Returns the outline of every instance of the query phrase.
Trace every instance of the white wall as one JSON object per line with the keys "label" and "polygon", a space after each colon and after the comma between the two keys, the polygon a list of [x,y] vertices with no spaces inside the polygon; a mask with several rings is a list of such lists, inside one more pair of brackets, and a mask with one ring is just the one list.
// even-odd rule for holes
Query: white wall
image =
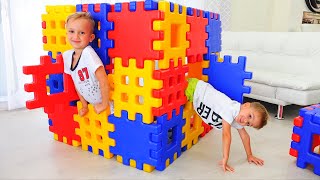
{"label": "white wall", "polygon": [[307,10],[304,0],[263,0],[265,1],[257,0],[232,0],[232,4],[231,31],[301,31],[301,26],[303,11]]}

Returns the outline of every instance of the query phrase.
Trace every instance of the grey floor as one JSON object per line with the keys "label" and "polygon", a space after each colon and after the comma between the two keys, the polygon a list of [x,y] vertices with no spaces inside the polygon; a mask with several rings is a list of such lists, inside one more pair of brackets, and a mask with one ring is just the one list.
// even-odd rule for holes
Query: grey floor
{"label": "grey floor", "polygon": [[[320,179],[320,177],[314,174],[311,166],[306,169],[301,169],[296,166],[295,158],[288,154],[290,146],[293,122],[292,124],[292,118],[298,115],[299,106],[289,106],[285,108],[286,120],[276,120],[272,118],[266,127],[260,130],[248,129],[248,131],[251,136],[252,148],[255,155],[265,160],[265,165],[261,167],[247,163],[245,152],[237,132],[233,131],[233,138],[229,163],[235,168],[235,173],[224,173],[217,162],[221,159],[221,132],[217,131],[212,131],[203,138],[194,146],[189,150],[185,152],[172,164],[162,172],[156,170],[151,173],[144,172],[117,162],[115,158],[111,159],[106,159],[86,151],[82,151],[80,147],[73,147],[60,142],[54,141],[52,133],[48,131],[47,117],[45,113],[40,109],[33,110],[21,109],[13,111],[0,111],[0,120],[1,124],[0,129],[0,179]],[[266,104],[266,105],[272,117],[276,111],[276,105]]]}

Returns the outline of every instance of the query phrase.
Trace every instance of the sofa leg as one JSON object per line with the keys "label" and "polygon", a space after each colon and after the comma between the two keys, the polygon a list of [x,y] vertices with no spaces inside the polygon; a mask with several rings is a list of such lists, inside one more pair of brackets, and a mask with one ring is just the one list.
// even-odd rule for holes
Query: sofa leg
{"label": "sofa leg", "polygon": [[275,118],[279,120],[283,120],[284,119],[283,114],[283,105],[278,105],[277,115],[276,113]]}

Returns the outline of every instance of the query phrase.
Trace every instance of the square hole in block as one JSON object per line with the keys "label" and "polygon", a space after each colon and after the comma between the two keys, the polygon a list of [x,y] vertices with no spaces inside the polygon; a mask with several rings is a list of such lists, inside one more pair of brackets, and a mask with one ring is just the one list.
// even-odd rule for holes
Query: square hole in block
{"label": "square hole in block", "polygon": [[90,126],[90,122],[89,118],[84,118],[84,123],[86,126]]}
{"label": "square hole in block", "polygon": [[50,36],[50,40],[51,44],[56,44],[56,37],[54,36]]}
{"label": "square hole in block", "polygon": [[123,84],[128,85],[130,81],[129,78],[129,76],[125,75],[124,74],[121,78],[121,84]]}
{"label": "square hole in block", "polygon": [[85,132],[85,136],[87,139],[91,139],[91,132],[87,131]]}
{"label": "square hole in block", "polygon": [[96,135],[97,142],[102,143],[103,141],[103,139],[101,135],[97,134]]}
{"label": "square hole in block", "polygon": [[63,20],[59,22],[59,28],[61,29],[65,29],[65,24],[66,24],[64,20]]}
{"label": "square hole in block", "polygon": [[101,122],[99,120],[95,120],[95,127],[99,129],[101,129]]}
{"label": "square hole in block", "polygon": [[174,133],[174,128],[170,128],[169,130],[168,128],[168,137],[167,135],[168,138],[167,143],[168,145],[172,143],[174,139],[173,140],[174,135],[173,137]]}
{"label": "square hole in block", "polygon": [[60,44],[62,45],[66,45],[66,37],[65,36],[61,36],[60,39]]}
{"label": "square hole in block", "polygon": [[143,105],[144,103],[144,97],[139,95],[137,95],[136,98],[136,103],[140,105]]}
{"label": "square hole in block", "polygon": [[171,27],[171,48],[175,48],[180,47],[181,39],[180,40],[181,29],[181,25],[179,24],[172,24]]}
{"label": "square hole in block", "polygon": [[136,80],[137,85],[136,83],[136,85],[140,87],[143,87],[144,85],[144,78],[140,77],[137,77]]}
{"label": "square hole in block", "polygon": [[312,143],[311,152],[316,153],[314,154],[320,155],[320,134],[313,134],[312,137],[312,141],[311,141]]}
{"label": "square hole in block", "polygon": [[55,29],[56,27],[56,22],[54,21],[50,21],[50,27],[51,29]]}
{"label": "square hole in block", "polygon": [[125,93],[121,93],[121,101],[124,102],[128,102],[128,95]]}

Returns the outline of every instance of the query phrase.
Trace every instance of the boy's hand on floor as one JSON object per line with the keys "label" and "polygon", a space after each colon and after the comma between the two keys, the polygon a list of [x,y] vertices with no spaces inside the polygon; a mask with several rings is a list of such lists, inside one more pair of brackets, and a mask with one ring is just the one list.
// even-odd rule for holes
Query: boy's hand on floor
{"label": "boy's hand on floor", "polygon": [[252,155],[249,155],[247,158],[247,159],[250,164],[253,163],[257,165],[261,165],[260,166],[264,165],[264,161],[263,160],[256,157]]}
{"label": "boy's hand on floor", "polygon": [[224,159],[222,159],[219,163],[219,164],[222,168],[224,172],[229,171],[230,172],[234,172],[234,168],[233,168],[227,164],[226,160]]}

